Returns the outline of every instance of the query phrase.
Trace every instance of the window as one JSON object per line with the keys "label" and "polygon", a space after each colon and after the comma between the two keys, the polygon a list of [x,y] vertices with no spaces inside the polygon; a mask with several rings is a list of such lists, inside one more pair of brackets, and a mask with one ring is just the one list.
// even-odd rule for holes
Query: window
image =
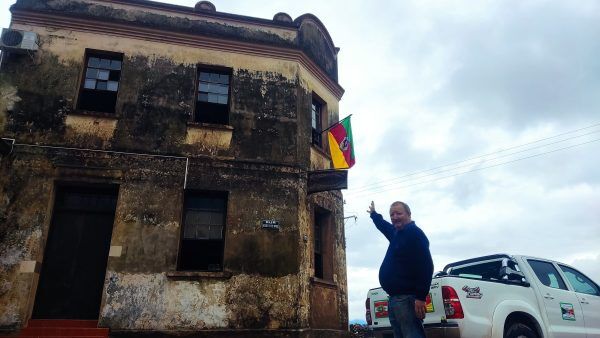
{"label": "window", "polygon": [[106,52],[99,52],[86,50],[86,58],[85,69],[78,101],[78,109],[97,112],[101,112],[114,114],[121,75],[122,63],[122,54]]}
{"label": "window", "polygon": [[540,282],[546,286],[559,289],[568,290],[563,280],[560,276],[558,272],[552,263],[548,262],[533,260],[528,260],[528,262],[534,271]]}
{"label": "window", "polygon": [[593,295],[600,296],[600,292],[597,285],[591,280],[587,277],[578,271],[563,265],[559,265],[568,280],[576,292]]}
{"label": "window", "polygon": [[452,268],[449,275],[454,275],[464,277],[482,279],[500,279],[500,270],[502,266],[502,260],[496,260],[496,261],[481,263],[476,264],[467,266]]}
{"label": "window", "polygon": [[224,246],[224,236],[226,213],[227,197],[226,193],[193,193],[191,192],[186,194],[184,204],[184,211],[182,235],[179,256],[178,270],[197,271],[222,271]]}
{"label": "window", "polygon": [[317,206],[314,215],[314,268],[315,272],[314,276],[317,278],[327,280],[333,280],[333,254],[332,237],[331,216],[330,212]]}
{"label": "window", "polygon": [[230,71],[225,71],[206,69],[199,69],[198,74],[195,116],[195,122],[219,124],[229,124],[229,107]]}
{"label": "window", "polygon": [[311,122],[312,140],[312,144],[320,148],[324,147],[323,146],[322,138],[323,122],[323,104],[317,99],[314,96],[312,100],[311,111]]}
{"label": "window", "polygon": [[322,244],[323,236],[322,231],[323,229],[320,223],[315,222],[314,229],[314,253],[315,277],[323,278],[323,255]]}

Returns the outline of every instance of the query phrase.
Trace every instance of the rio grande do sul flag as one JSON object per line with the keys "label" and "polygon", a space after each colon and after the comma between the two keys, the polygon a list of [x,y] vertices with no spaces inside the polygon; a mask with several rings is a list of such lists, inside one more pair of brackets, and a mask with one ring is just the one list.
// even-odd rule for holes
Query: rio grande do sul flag
{"label": "rio grande do sul flag", "polygon": [[350,117],[347,117],[329,129],[328,134],[329,147],[334,169],[350,169],[355,163]]}

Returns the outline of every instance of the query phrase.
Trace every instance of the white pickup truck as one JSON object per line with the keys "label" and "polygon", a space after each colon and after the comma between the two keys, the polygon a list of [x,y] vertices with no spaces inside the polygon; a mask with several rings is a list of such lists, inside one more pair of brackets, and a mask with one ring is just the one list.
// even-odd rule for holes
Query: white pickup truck
{"label": "white pickup truck", "polygon": [[[503,338],[600,338],[600,287],[588,277],[568,265],[549,260],[524,256],[498,254],[465,260],[449,264],[443,270],[434,275],[427,301],[427,313],[424,324],[428,338],[446,337]],[[387,305],[388,295],[380,288],[368,290],[368,297],[366,301],[366,317],[370,335],[374,337],[393,337],[387,314]]]}

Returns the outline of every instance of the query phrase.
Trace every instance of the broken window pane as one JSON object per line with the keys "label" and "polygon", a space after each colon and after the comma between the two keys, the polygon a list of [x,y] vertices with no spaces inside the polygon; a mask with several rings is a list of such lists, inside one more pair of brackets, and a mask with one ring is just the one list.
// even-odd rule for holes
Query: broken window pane
{"label": "broken window pane", "polygon": [[109,80],[112,81],[119,81],[120,79],[120,71],[110,71],[109,74]]}

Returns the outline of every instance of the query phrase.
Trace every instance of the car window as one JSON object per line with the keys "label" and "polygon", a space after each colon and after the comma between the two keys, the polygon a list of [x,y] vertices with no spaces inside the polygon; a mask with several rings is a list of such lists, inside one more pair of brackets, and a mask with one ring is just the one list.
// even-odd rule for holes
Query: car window
{"label": "car window", "polygon": [[600,292],[596,284],[587,277],[581,273],[573,269],[563,265],[559,265],[568,280],[573,287],[576,292],[599,296]]}
{"label": "car window", "polygon": [[463,277],[483,279],[499,279],[499,274],[502,264],[501,260],[489,262],[475,264],[467,266],[452,268],[449,274]]}
{"label": "car window", "polygon": [[548,262],[541,261],[535,260],[527,260],[540,282],[546,286],[559,289],[567,290],[566,285],[556,269],[552,263]]}

